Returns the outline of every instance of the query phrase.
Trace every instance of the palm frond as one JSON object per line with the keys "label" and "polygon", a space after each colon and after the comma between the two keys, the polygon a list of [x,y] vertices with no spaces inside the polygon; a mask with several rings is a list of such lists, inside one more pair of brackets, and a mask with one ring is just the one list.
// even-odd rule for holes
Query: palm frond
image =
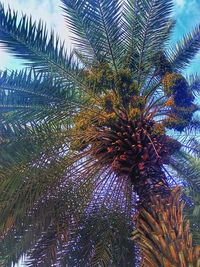
{"label": "palm frond", "polygon": [[171,56],[170,54],[171,60],[170,59],[172,66],[175,70],[179,70],[183,69],[188,66],[188,65],[198,52],[199,52],[200,48],[200,25],[198,25],[192,32],[185,35],[182,40],[181,40],[176,44],[176,48],[171,48],[170,50]]}
{"label": "palm frond", "polygon": [[93,0],[87,1],[79,0],[75,1],[71,0],[62,0],[66,14],[66,18],[71,30],[76,36],[73,38],[78,49],[84,53],[82,54],[87,54],[92,52],[98,60],[102,61],[104,59],[108,60],[111,64],[116,71],[119,64],[120,55],[123,51],[123,49],[121,37],[122,33],[120,25],[121,21],[120,10],[121,6],[121,2],[118,0]]}
{"label": "palm frond", "polygon": [[177,171],[179,177],[189,185],[189,186],[197,191],[199,191],[200,189],[200,176],[199,159],[191,156],[188,153],[184,152],[180,152],[176,154],[174,159],[172,159],[170,163],[174,170]]}
{"label": "palm frond", "polygon": [[[198,136],[199,135],[200,127],[200,119],[199,112],[196,112],[193,116],[192,120],[191,120],[189,125],[185,128],[185,132],[187,136],[188,132],[190,135],[196,136],[194,135]],[[199,108],[198,109],[199,111]]]}
{"label": "palm frond", "polygon": [[[51,265],[51,263],[55,261],[55,248],[57,253],[69,241],[70,237],[70,229],[75,227],[78,219],[84,211],[84,208],[77,213],[76,207],[80,205],[86,197],[86,192],[82,192],[76,188],[76,186],[72,183],[67,183],[56,195],[54,189],[54,195],[49,195],[47,202],[41,201],[35,204],[34,209],[25,216],[22,220],[18,220],[11,231],[7,235],[1,244],[1,249],[0,262],[5,266],[10,266],[18,260],[20,256],[27,255],[27,264],[31,266],[47,266],[47,264]],[[72,216],[76,217],[76,222],[72,220]],[[37,260],[36,265],[34,262],[34,256]],[[41,262],[46,256],[45,263]]]}
{"label": "palm frond", "polygon": [[171,28],[171,21],[170,16],[173,4],[172,1],[154,1],[140,0],[134,1],[130,0],[125,2],[125,24],[126,40],[128,40],[128,48],[132,58],[135,62],[135,66],[137,73],[137,79],[140,81],[142,73],[146,75],[152,67],[152,61],[155,56],[157,52],[163,49],[163,45],[169,37],[169,33]]}
{"label": "palm frond", "polygon": [[78,49],[91,60],[98,59],[98,53],[99,51],[97,50],[96,43],[94,43],[94,38],[91,34],[90,32],[90,28],[92,23],[93,22],[88,19],[88,12],[92,12],[90,10],[90,6],[88,2],[82,1],[70,1],[63,0],[63,10],[65,11],[65,15],[66,21],[71,30],[72,33],[76,35],[73,39]]}
{"label": "palm frond", "polygon": [[190,75],[188,78],[189,85],[191,90],[196,97],[199,97],[200,91],[200,77],[197,73],[196,75]]}
{"label": "palm frond", "polygon": [[[14,221],[15,221],[24,216],[32,207],[37,200],[43,196],[45,191],[52,185],[57,185],[60,180],[62,180],[67,166],[71,164],[71,160],[67,153],[69,149],[69,140],[70,132],[67,128],[63,129],[63,122],[45,123],[41,124],[34,123],[27,125],[17,124],[2,124],[1,127],[0,160],[0,173],[1,179],[0,183],[1,201],[4,209],[0,209],[1,217],[1,224],[5,225],[10,213]],[[23,201],[27,202],[25,206],[21,205]],[[49,177],[48,173],[51,169],[51,174]]]}
{"label": "palm frond", "polygon": [[[44,101],[58,100],[61,98],[65,98],[69,95],[74,93],[70,87],[66,89],[66,83],[62,79],[58,79],[51,73],[37,73],[34,69],[26,69],[19,71],[10,71],[12,72],[7,71],[1,72],[0,79],[0,91],[14,91],[18,93],[15,98],[17,98],[18,95],[31,98],[30,100],[38,99],[38,103]],[[22,103],[22,101],[15,101]]]}
{"label": "palm frond", "polygon": [[27,64],[31,65],[40,70],[51,72],[58,74],[66,80],[73,83],[77,84],[81,83],[80,79],[78,76],[78,70],[76,61],[73,59],[72,55],[68,55],[64,45],[55,35],[52,30],[50,36],[47,30],[45,25],[41,21],[37,24],[33,22],[31,17],[24,16],[19,20],[17,13],[10,10],[10,8],[7,12],[1,4],[0,9],[0,41],[4,44],[7,49],[17,57],[26,60]]}
{"label": "palm frond", "polygon": [[50,150],[55,152],[62,147],[64,142],[66,142],[66,146],[71,132],[67,129],[62,129],[62,123],[57,122],[50,122],[39,125],[33,123],[28,125],[23,125],[19,123],[7,123],[1,124],[0,132],[1,134],[1,140],[0,145],[1,149],[0,153],[1,157],[0,162],[2,167],[20,163],[21,164],[27,163],[40,156]]}
{"label": "palm frond", "polygon": [[82,222],[78,228],[74,233],[74,238],[69,248],[70,259],[68,255],[65,256],[69,259],[69,265],[73,267],[74,266],[93,266],[91,267],[99,266],[106,267],[111,266],[135,266],[136,262],[136,257],[134,257],[135,250],[134,247],[134,243],[130,241],[130,231],[132,226],[128,222],[128,218],[126,218],[126,215],[118,213],[115,211],[102,210],[94,213],[82,219]]}
{"label": "palm frond", "polygon": [[[0,73],[0,99],[1,121],[5,120],[10,121],[14,119],[14,118],[19,120],[26,117],[29,120],[46,118],[51,115],[52,119],[55,114],[55,110],[62,109],[66,116],[73,113],[81,103],[81,95],[78,89],[75,88],[68,83],[67,83],[62,79],[57,78],[51,73],[38,73],[33,69],[26,69],[18,72],[16,71],[9,72],[7,71]],[[4,116],[3,113],[7,113]]]}
{"label": "palm frond", "polygon": [[[35,166],[29,167],[25,165],[25,164],[21,166],[17,165],[11,168],[9,173],[5,178],[5,173],[1,174],[2,179],[1,180],[1,202],[3,206],[3,209],[1,209],[1,225],[6,225],[6,222],[9,216],[12,216],[14,220],[20,219],[33,207],[34,203],[40,199],[47,191],[50,186],[55,186],[63,177],[64,169],[67,164],[67,159],[64,164],[64,160],[57,162],[51,160],[52,162],[48,164],[46,163],[47,166]],[[51,175],[48,175],[48,171],[51,171]],[[26,205],[22,205],[25,201]],[[13,177],[16,179],[13,182]],[[60,171],[58,174],[58,169]],[[43,163],[44,165],[45,159]]]}

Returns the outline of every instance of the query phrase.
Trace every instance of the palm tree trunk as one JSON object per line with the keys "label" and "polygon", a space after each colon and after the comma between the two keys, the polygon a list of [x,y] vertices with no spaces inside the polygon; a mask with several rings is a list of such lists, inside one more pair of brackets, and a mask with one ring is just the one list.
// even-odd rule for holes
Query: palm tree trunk
{"label": "palm tree trunk", "polygon": [[[184,205],[181,199],[180,187],[177,187],[172,190],[164,190],[164,196],[161,189],[161,193],[153,191],[147,201],[143,200],[140,204],[137,213],[134,218],[136,229],[133,233],[133,240],[137,241],[141,250],[142,260],[141,267],[200,267],[200,246],[193,247],[192,242],[192,235],[190,232],[189,222],[184,222],[183,215],[183,207]],[[146,195],[143,189],[142,198]],[[146,191],[150,187],[145,187]]]}
{"label": "palm tree trunk", "polygon": [[162,168],[159,164],[155,163],[150,165],[152,166],[148,166],[145,170],[141,172],[137,175],[132,175],[131,179],[134,185],[134,189],[137,194],[138,194],[140,203],[143,203],[143,205],[151,206],[150,201],[151,203],[151,196],[157,194],[163,197],[163,198],[167,197],[170,193],[170,189],[167,180],[166,176]]}

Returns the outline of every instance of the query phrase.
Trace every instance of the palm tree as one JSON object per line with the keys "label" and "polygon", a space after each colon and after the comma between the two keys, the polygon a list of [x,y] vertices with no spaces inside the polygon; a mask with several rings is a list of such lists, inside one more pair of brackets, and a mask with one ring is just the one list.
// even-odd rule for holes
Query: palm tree
{"label": "palm tree", "polygon": [[[36,23],[26,16],[19,18],[17,13],[0,6],[0,41],[9,51],[26,62],[27,68],[21,71],[1,72],[0,81],[0,156],[0,230],[1,246],[0,265],[9,267],[23,256],[27,257],[27,266],[140,266],[199,266],[199,247],[194,247],[188,224],[183,224],[182,207],[181,201],[185,201],[189,210],[197,208],[200,184],[198,173],[199,140],[189,140],[184,134],[199,131],[198,107],[194,102],[195,96],[199,91],[199,78],[194,76],[187,80],[181,73],[200,49],[200,26],[186,36],[175,46],[170,48],[167,44],[175,23],[171,16],[173,5],[171,0],[62,0],[63,8],[68,26],[73,34],[72,39],[75,47],[71,53],[66,51],[65,46],[52,31],[50,35],[42,22]],[[186,210],[186,214],[192,221],[191,229],[197,234],[194,240],[198,240],[198,220]],[[184,188],[182,200],[178,189],[173,187],[177,182]],[[136,230],[133,235],[134,242],[130,240],[132,228]],[[134,228],[131,222],[134,213]],[[195,148],[190,142],[196,142]]]}

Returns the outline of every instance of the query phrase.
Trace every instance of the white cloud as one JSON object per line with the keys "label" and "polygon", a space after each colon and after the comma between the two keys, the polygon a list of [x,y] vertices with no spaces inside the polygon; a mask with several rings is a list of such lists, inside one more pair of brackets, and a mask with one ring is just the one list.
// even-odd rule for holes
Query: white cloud
{"label": "white cloud", "polygon": [[183,8],[185,4],[185,0],[175,0],[175,3],[179,8]]}
{"label": "white cloud", "polygon": [[[42,19],[42,21],[46,22],[47,26],[49,30],[54,29],[56,33],[60,36],[61,40],[66,40],[66,44],[69,48],[71,44],[69,40],[69,32],[67,29],[64,18],[62,15],[62,10],[60,7],[61,0],[13,0],[1,0],[5,7],[6,9],[10,4],[11,9],[19,10],[18,11],[19,16],[23,14],[31,15],[34,20],[39,21],[39,19]],[[1,59],[0,64],[0,69],[8,67],[11,68],[10,64],[11,62],[10,58],[11,58],[6,52],[2,52],[2,48],[1,50],[0,48],[1,58],[3,57],[3,62]]]}
{"label": "white cloud", "polygon": [[11,57],[1,46],[0,51],[0,70],[2,66],[4,68],[8,63],[9,62],[11,61]]}

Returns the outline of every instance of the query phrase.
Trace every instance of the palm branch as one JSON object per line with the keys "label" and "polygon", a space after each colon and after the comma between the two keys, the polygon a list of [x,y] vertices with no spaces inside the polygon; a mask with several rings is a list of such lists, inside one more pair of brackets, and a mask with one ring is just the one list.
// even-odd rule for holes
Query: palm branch
{"label": "palm branch", "polygon": [[[140,230],[140,223],[131,224],[131,216],[139,211],[138,219],[143,214],[150,214],[157,221],[153,195],[158,196],[165,211],[174,196],[171,186],[181,181],[185,198],[189,189],[199,187],[198,171],[193,175],[187,175],[187,170],[181,168],[194,166],[193,151],[187,148],[188,140],[182,136],[199,131],[198,107],[194,101],[199,89],[199,78],[194,77],[187,80],[181,72],[199,50],[199,27],[177,44],[176,50],[166,46],[175,23],[171,15],[173,5],[171,0],[128,0],[123,2],[119,0],[63,0],[62,5],[75,48],[71,53],[66,50],[65,45],[53,32],[48,33],[45,24],[41,22],[37,23],[25,15],[20,18],[16,12],[0,7],[0,42],[15,56],[26,61],[26,68],[22,71],[1,72],[0,79],[0,202],[0,265],[11,266],[24,254],[27,259],[27,266],[117,266],[136,266],[144,261],[143,244],[139,241],[137,245],[131,242],[127,233],[133,229]],[[176,258],[183,250],[177,246],[172,256],[176,267],[183,263],[176,262]],[[197,191],[188,194],[193,204],[196,199]],[[153,231],[150,227],[147,232],[142,233],[146,241]],[[177,211],[181,214],[183,206],[176,203]],[[189,236],[185,235],[184,242],[190,242]],[[199,262],[199,254],[195,253],[195,261]],[[148,225],[149,216],[143,218]],[[195,232],[196,223],[190,228]],[[190,161],[187,165],[179,161]],[[191,242],[186,255],[192,247]],[[85,238],[91,241],[86,243]]]}

